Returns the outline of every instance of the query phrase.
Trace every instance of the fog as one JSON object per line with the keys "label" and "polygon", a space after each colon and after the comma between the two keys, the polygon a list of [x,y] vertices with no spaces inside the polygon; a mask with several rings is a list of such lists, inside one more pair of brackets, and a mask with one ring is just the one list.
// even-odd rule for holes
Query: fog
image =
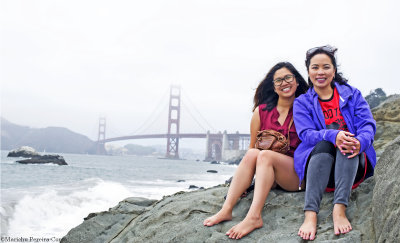
{"label": "fog", "polygon": [[[1,17],[1,116],[13,123],[34,127],[60,126],[85,135],[97,141],[98,120],[101,115],[107,118],[106,137],[140,134],[166,133],[170,84],[180,85],[182,94],[181,132],[222,131],[248,133],[255,88],[272,66],[279,61],[291,61],[306,79],[307,73],[304,64],[305,52],[312,47],[328,44],[338,47],[337,55],[339,68],[350,83],[366,95],[372,90],[381,87],[387,94],[400,93],[399,75],[397,71],[400,39],[399,1],[327,1],[305,0],[265,1],[202,0],[136,1],[62,1],[2,0],[0,9]],[[133,142],[134,143],[164,143],[164,140]]]}

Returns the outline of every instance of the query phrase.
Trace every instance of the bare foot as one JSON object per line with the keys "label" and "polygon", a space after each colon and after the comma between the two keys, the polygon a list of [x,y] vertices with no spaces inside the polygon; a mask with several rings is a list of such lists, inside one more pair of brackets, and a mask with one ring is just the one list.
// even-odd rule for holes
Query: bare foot
{"label": "bare foot", "polygon": [[204,220],[203,223],[204,226],[212,226],[219,223],[223,221],[227,221],[232,220],[232,212],[231,210],[227,210],[221,209],[219,212],[212,216]]}
{"label": "bare foot", "polygon": [[248,234],[254,230],[263,226],[263,222],[261,216],[256,217],[246,216],[246,218],[238,224],[234,226],[225,234],[229,236],[229,238],[235,239],[239,239]]}
{"label": "bare foot", "polygon": [[312,211],[305,211],[305,218],[303,223],[298,232],[298,235],[305,240],[315,240],[317,221],[317,216],[316,212]]}
{"label": "bare foot", "polygon": [[335,204],[333,210],[333,217],[334,229],[335,235],[344,234],[345,234],[351,231],[352,229],[351,225],[345,214],[346,206],[342,204]]}

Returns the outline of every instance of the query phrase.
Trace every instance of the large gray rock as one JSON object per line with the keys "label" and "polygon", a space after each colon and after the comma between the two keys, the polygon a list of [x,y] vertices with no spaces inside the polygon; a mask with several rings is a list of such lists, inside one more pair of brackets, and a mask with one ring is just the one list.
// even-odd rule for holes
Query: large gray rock
{"label": "large gray rock", "polygon": [[395,138],[400,135],[400,95],[392,95],[386,100],[378,106],[371,110],[374,117],[377,123],[377,130],[375,136],[374,147],[376,150],[378,158],[382,153],[387,145]]}
{"label": "large gray rock", "polygon": [[[211,188],[189,192],[181,192],[165,197],[161,200],[147,207],[140,208],[134,203],[121,202],[118,206],[106,212],[91,215],[80,225],[73,229],[63,238],[62,242],[193,242],[222,242],[231,241],[225,234],[232,226],[240,222],[245,216],[251,204],[253,191],[246,197],[239,200],[233,212],[233,220],[221,223],[212,227],[206,227],[202,225],[204,219],[216,213],[221,207],[228,189],[225,184]],[[399,198],[400,192],[400,136],[395,141],[388,145],[379,162],[375,172],[375,177],[369,178],[353,191],[351,195],[347,215],[352,224],[353,230],[347,234],[338,236],[334,235],[332,219],[332,209],[333,193],[325,193],[321,203],[321,208],[318,218],[318,225],[316,242],[399,242],[400,220]],[[264,225],[243,238],[240,242],[303,242],[297,235],[297,232],[304,219],[303,207],[304,201],[304,192],[297,192],[291,193],[278,190],[272,190],[267,198],[262,214]],[[120,212],[121,204],[126,209]]]}
{"label": "large gray rock", "polygon": [[[232,226],[240,222],[245,216],[251,203],[253,193],[239,201],[233,212],[234,220],[211,227],[206,227],[201,224],[205,218],[215,213],[220,209],[228,188],[224,186],[218,186],[213,188],[191,192],[182,192],[164,198],[155,204],[140,211],[135,211],[136,205],[123,203],[127,209],[125,214],[118,211],[118,206],[106,212],[100,213],[87,220],[79,226],[73,229],[63,238],[62,242],[205,242],[223,242],[229,240],[225,234]],[[263,213],[264,227],[256,230],[241,240],[243,242],[301,242],[302,240],[297,236],[297,232],[303,220],[303,212],[304,192],[289,193],[278,190],[272,190],[266,202]],[[350,205],[347,211],[353,226],[353,231],[343,236],[335,236],[333,232],[333,225],[331,216],[333,193],[326,193],[322,201],[317,238],[316,242],[364,242],[374,238],[373,228],[370,215],[370,205],[374,182],[371,177],[352,192]]]}
{"label": "large gray rock", "polygon": [[60,165],[68,165],[65,161],[63,157],[59,155],[36,155],[38,156],[34,156],[31,158],[23,160],[20,160],[16,161],[17,163],[24,164],[46,164],[50,163]]}
{"label": "large gray rock", "polygon": [[128,198],[122,201],[116,206],[114,208],[110,208],[109,211],[97,213],[90,213],[83,223],[69,232],[60,242],[108,242],[118,236],[121,231],[129,225],[129,223],[139,215],[149,210],[149,206],[153,204],[156,201],[143,198]]}
{"label": "large gray rock", "polygon": [[8,153],[7,157],[17,157],[30,158],[34,156],[39,156],[39,153],[36,152],[34,148],[27,146],[23,146],[19,148],[11,151]]}
{"label": "large gray rock", "polygon": [[373,193],[372,208],[373,220],[376,237],[376,242],[400,242],[400,136],[389,144],[385,150],[376,167],[375,174],[376,185]]}

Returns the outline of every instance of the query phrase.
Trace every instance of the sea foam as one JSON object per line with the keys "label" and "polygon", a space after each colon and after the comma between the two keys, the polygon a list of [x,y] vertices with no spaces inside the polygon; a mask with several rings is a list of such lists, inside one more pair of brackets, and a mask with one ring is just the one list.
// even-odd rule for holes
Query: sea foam
{"label": "sea foam", "polygon": [[13,237],[62,237],[72,228],[80,224],[87,215],[91,212],[107,211],[110,206],[114,206],[120,201],[132,195],[128,189],[119,183],[105,181],[98,179],[94,186],[81,190],[71,191],[67,193],[65,188],[58,189],[52,188],[36,195],[26,195],[15,204],[13,215],[9,218],[7,235]]}

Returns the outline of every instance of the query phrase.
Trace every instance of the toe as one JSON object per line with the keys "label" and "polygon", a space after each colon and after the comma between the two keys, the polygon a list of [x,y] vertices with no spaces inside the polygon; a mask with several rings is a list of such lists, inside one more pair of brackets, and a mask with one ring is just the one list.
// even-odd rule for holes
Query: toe
{"label": "toe", "polygon": [[314,240],[315,238],[315,233],[313,231],[310,236],[310,240]]}
{"label": "toe", "polygon": [[230,237],[236,239],[237,235],[237,233],[236,232],[232,232],[234,233],[230,235],[233,237]]}
{"label": "toe", "polygon": [[231,229],[228,235],[229,235],[229,238],[233,238],[235,233],[232,229]]}
{"label": "toe", "polygon": [[334,231],[335,235],[339,235],[340,233],[339,228],[335,226],[334,229]]}

